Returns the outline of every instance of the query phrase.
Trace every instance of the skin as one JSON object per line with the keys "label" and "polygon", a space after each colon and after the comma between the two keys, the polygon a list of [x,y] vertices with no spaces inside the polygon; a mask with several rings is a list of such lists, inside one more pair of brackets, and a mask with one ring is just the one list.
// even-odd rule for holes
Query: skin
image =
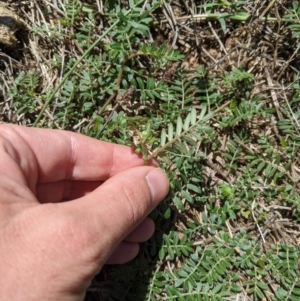
{"label": "skin", "polygon": [[75,301],[84,299],[85,293],[93,278],[106,263],[122,264],[134,258],[139,250],[139,243],[150,238],[154,230],[154,224],[147,216],[167,194],[169,185],[165,172],[154,166],[143,166],[143,160],[128,147],[103,142],[78,134],[64,131],[27,128],[4,124],[0,128],[0,270],[2,274],[0,289],[0,300],[14,300]]}

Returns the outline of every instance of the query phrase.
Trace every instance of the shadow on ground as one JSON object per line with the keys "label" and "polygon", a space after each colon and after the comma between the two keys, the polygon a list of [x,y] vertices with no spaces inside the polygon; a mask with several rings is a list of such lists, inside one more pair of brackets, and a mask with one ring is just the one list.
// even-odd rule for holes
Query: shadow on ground
{"label": "shadow on ground", "polygon": [[138,257],[129,263],[122,265],[115,265],[105,266],[102,270],[100,274],[96,276],[86,294],[85,301],[118,301],[122,300],[131,301],[143,301],[148,299],[149,292],[153,294],[149,289],[155,278],[155,274],[159,261],[159,251],[163,245],[163,234],[168,234],[172,225],[172,216],[168,219],[163,217],[164,213],[170,207],[165,203],[153,211],[150,216],[155,221],[156,227],[156,231],[150,241],[142,245]]}

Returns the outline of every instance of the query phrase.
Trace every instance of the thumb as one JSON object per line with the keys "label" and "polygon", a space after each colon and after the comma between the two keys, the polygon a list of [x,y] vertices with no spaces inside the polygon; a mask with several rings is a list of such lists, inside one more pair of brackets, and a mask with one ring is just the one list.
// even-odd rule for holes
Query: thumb
{"label": "thumb", "polygon": [[141,167],[135,167],[119,173],[109,179],[94,191],[82,198],[64,204],[68,206],[72,206],[72,211],[75,212],[76,218],[82,226],[81,231],[85,228],[86,247],[90,249],[88,253],[99,260],[103,263],[107,260],[117,246],[131,231],[137,227],[168,193],[169,184],[167,176],[161,169],[145,166]]}
{"label": "thumb", "polygon": [[[38,296],[48,294],[51,300],[80,300],[94,275],[97,274],[114,250],[129,233],[138,226],[151,211],[166,195],[168,191],[168,179],[162,170],[147,166],[143,166],[125,170],[113,176],[94,191],[83,197],[72,201],[52,204],[32,205],[12,219],[10,224],[4,230],[4,243],[0,243],[1,258],[1,268],[8,271],[8,279],[14,279],[22,284],[15,299],[21,300],[25,290],[32,297],[30,300],[38,300]],[[12,287],[8,281],[8,286],[4,285],[4,289]],[[18,269],[10,269],[17,264]],[[34,286],[36,289],[27,291]]]}

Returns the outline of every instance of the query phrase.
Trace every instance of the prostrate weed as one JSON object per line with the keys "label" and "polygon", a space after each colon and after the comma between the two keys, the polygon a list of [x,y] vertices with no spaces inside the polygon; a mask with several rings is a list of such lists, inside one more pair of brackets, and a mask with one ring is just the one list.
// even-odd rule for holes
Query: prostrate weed
{"label": "prostrate weed", "polygon": [[300,143],[300,89],[299,85],[300,47],[300,7],[297,1],[278,0],[262,1],[164,1],[160,0],[92,1],[67,0],[57,1],[9,1],[9,7],[28,23],[31,29],[21,29],[15,34],[19,42],[12,50],[2,46],[0,55],[1,85],[1,120],[32,126],[73,130],[101,140],[132,146],[144,159],[145,164],[155,157],[168,174],[170,181],[170,193],[164,202],[150,214],[157,226],[155,234],[142,248],[138,258],[126,265],[105,267],[95,279],[85,300],[225,300],[254,300],[295,301],[300,299],[299,253],[300,231],[300,160],[298,155]]}

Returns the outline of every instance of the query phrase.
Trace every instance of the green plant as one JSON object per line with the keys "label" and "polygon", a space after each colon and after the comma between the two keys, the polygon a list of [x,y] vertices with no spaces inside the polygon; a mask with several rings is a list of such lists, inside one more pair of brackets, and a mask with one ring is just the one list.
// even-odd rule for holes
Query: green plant
{"label": "green plant", "polygon": [[26,72],[21,72],[15,79],[14,84],[10,90],[9,97],[13,98],[14,102],[13,107],[17,107],[17,113],[22,113],[26,111],[33,114],[38,103],[37,100],[38,89],[40,80],[40,76],[36,73],[32,72],[24,73]]}

